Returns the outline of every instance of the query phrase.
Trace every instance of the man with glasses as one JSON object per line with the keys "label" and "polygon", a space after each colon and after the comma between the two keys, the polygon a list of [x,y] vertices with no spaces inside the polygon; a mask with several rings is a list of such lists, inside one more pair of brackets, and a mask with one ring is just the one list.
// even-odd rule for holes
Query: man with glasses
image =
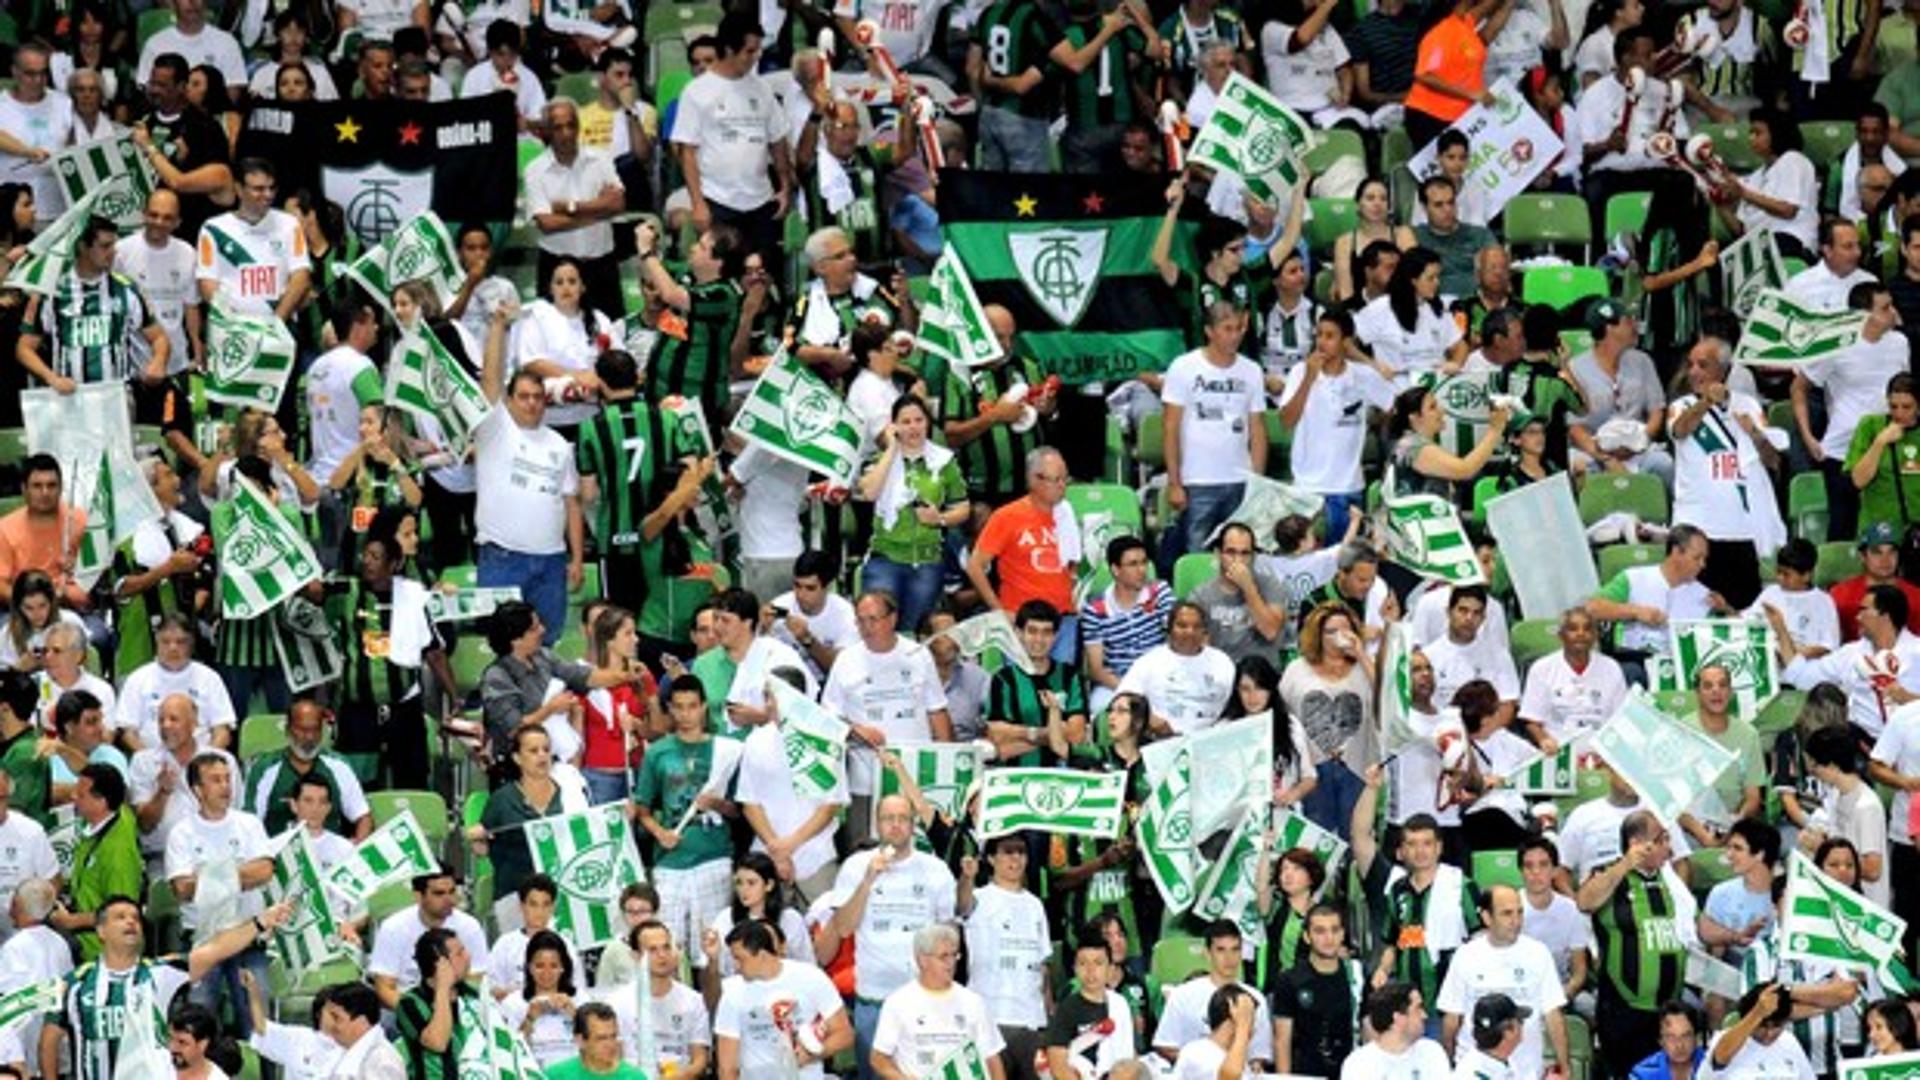
{"label": "man with glasses", "polygon": [[[769,256],[778,250],[780,221],[790,209],[794,186],[794,173],[788,141],[788,117],[776,97],[756,73],[764,35],[756,12],[734,11],[722,19],[714,36],[719,56],[704,73],[690,82],[677,100],[676,118],[669,128],[682,165],[696,229],[702,231],[715,222],[733,225],[741,231],[749,249]],[[768,181],[770,165],[778,180],[777,187]]]}
{"label": "man with glasses", "polygon": [[860,270],[853,244],[845,230],[835,225],[815,230],[807,239],[804,249],[813,277],[799,293],[789,323],[796,359],[837,379],[859,366],[862,359],[851,352],[851,334],[862,323],[913,330],[917,327],[904,276],[897,269],[887,287]]}
{"label": "man with glasses", "polygon": [[218,293],[238,310],[253,314],[270,314],[286,323],[309,292],[310,268],[305,233],[297,217],[274,206],[278,180],[272,164],[261,158],[249,158],[240,162],[239,204],[234,210],[208,220],[199,232],[196,276],[203,301],[211,304]]}
{"label": "man with glasses", "polygon": [[49,163],[52,153],[68,144],[73,124],[73,104],[66,94],[50,89],[50,51],[39,43],[24,43],[15,51],[12,64],[13,88],[0,93],[0,175],[31,185],[37,221],[44,224],[58,215],[67,206],[62,186]]}
{"label": "man with glasses", "polygon": [[1030,600],[1045,600],[1063,615],[1053,654],[1056,660],[1072,662],[1078,650],[1078,628],[1074,595],[1075,567],[1081,557],[1077,523],[1070,509],[1063,510],[1068,480],[1066,462],[1058,450],[1042,446],[1026,456],[1027,495],[994,511],[977,538],[966,567],[967,577],[986,606],[1012,615]]}
{"label": "man with glasses", "polygon": [[38,384],[69,395],[82,384],[125,383],[137,373],[149,384],[165,379],[171,344],[131,279],[112,270],[117,233],[112,221],[96,216],[89,218],[74,242],[74,256],[69,270],[57,281],[52,292],[29,300],[14,357]]}
{"label": "man with glasses", "polygon": [[1170,583],[1151,579],[1152,564],[1146,543],[1134,535],[1115,537],[1107,546],[1106,559],[1112,581],[1108,589],[1089,599],[1082,613],[1084,666],[1090,692],[1089,705],[1096,713],[1103,712],[1135,660],[1167,640],[1167,613],[1174,599]]}
{"label": "man with glasses", "polygon": [[1699,948],[1694,923],[1676,912],[1677,891],[1684,888],[1676,875],[1666,872],[1673,853],[1670,831],[1651,810],[1639,809],[1628,814],[1619,825],[1621,858],[1592,874],[1578,889],[1576,901],[1582,912],[1592,916],[1597,947],[1598,995],[1595,1025],[1608,1075],[1625,1076],[1658,1045],[1663,1020],[1659,1010],[1682,991],[1689,948]]}

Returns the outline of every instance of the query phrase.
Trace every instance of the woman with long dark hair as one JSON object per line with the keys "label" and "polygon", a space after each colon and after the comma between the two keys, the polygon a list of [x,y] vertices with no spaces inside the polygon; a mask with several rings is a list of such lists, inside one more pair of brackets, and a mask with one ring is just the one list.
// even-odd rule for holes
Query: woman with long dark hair
{"label": "woman with long dark hair", "polygon": [[507,995],[498,1002],[504,1019],[526,1038],[529,1050],[542,1066],[549,1066],[574,1054],[572,1026],[577,992],[572,955],[566,941],[554,931],[544,929],[535,932],[527,942],[521,993]]}
{"label": "woman with long dark hair", "polygon": [[1780,111],[1762,108],[1753,110],[1749,118],[1748,143],[1761,165],[1744,176],[1732,177],[1727,189],[1734,197],[1730,200],[1713,204],[1720,218],[1736,233],[1770,229],[1783,257],[1810,260],[1816,251],[1820,214],[1821,182],[1813,164],[1802,151],[1802,138],[1798,124]]}
{"label": "woman with long dark hair", "polygon": [[1369,347],[1376,359],[1395,371],[1397,386],[1408,386],[1418,375],[1438,371],[1452,374],[1466,360],[1467,346],[1464,333],[1440,300],[1441,256],[1429,248],[1416,246],[1403,252],[1384,295],[1371,301],[1354,317],[1355,334]]}
{"label": "woman with long dark hair", "polygon": [[1272,806],[1292,807],[1311,793],[1317,783],[1311,743],[1303,726],[1289,714],[1279,690],[1281,673],[1263,654],[1244,657],[1236,666],[1235,690],[1222,719],[1229,720],[1270,713],[1273,761]]}
{"label": "woman with long dark hair", "polygon": [[1457,709],[1468,737],[1469,752],[1461,790],[1472,797],[1462,815],[1462,831],[1470,850],[1514,850],[1529,836],[1527,799],[1507,786],[1507,778],[1539,752],[1530,743],[1506,729],[1498,693],[1488,681],[1476,678],[1458,688],[1451,704]]}
{"label": "woman with long dark hair", "polygon": [[1503,436],[1509,413],[1498,405],[1489,410],[1488,427],[1472,450],[1464,456],[1454,454],[1439,445],[1437,439],[1446,420],[1437,398],[1427,387],[1413,387],[1397,395],[1388,431],[1391,446],[1387,490],[1392,495],[1428,493],[1452,500],[1456,483],[1469,483],[1480,475]]}
{"label": "woman with long dark hair", "polygon": [[554,258],[542,297],[527,306],[519,327],[515,353],[515,368],[532,372],[544,380],[571,380],[571,385],[561,384],[559,401],[546,410],[547,425],[566,434],[597,410],[591,399],[599,393],[599,382],[594,367],[599,355],[611,342],[612,324],[606,315],[589,305],[583,263],[569,255]]}

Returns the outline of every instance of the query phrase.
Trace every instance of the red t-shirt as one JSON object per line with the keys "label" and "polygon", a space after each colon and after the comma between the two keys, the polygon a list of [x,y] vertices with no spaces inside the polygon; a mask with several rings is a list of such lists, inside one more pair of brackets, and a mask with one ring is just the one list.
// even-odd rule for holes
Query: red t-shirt
{"label": "red t-shirt", "polygon": [[1037,507],[1030,497],[1024,497],[993,512],[976,543],[977,549],[992,557],[998,580],[997,594],[1002,608],[1011,614],[1029,599],[1046,600],[1064,615],[1073,611],[1073,569],[1062,564],[1052,510]]}
{"label": "red t-shirt", "polygon": [[[644,716],[646,712],[645,702],[655,696],[656,688],[652,675],[643,675],[638,691],[633,685],[621,685],[605,691],[607,698],[601,698],[601,691],[594,691],[582,696],[582,730],[585,746],[581,760],[582,768],[615,771],[639,766],[644,754],[644,740],[635,737],[630,754],[619,721],[619,715],[623,710],[627,715]],[[596,702],[608,701],[608,711],[603,713]]]}
{"label": "red t-shirt", "polygon": [[[1835,584],[1829,590],[1836,607],[1842,642],[1851,642],[1859,636],[1857,615],[1868,587],[1867,577],[1863,574]],[[1909,607],[1908,631],[1920,634],[1920,588],[1896,578],[1895,582],[1906,597]]]}

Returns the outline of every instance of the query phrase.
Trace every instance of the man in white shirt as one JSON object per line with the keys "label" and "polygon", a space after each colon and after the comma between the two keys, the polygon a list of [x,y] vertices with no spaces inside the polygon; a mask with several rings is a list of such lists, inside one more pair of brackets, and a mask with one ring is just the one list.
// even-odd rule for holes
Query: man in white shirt
{"label": "man in white shirt", "polygon": [[856,853],[843,862],[833,892],[846,897],[832,916],[830,932],[855,941],[855,994],[854,1017],[857,1061],[867,1062],[872,1054],[883,1001],[913,977],[908,960],[916,931],[929,924],[954,917],[957,885],[951,872],[940,859],[914,848],[914,814],[908,799],[893,794],[879,801],[875,813],[880,846]]}
{"label": "man in white shirt", "polygon": [[[1630,816],[1648,807],[1642,796],[1602,760],[1598,766],[1610,785],[1606,797],[1580,803],[1563,821],[1559,838],[1560,857],[1563,865],[1554,871],[1555,888],[1570,896],[1595,872],[1619,859],[1624,849],[1620,836],[1620,826]],[[1670,830],[1672,864],[1683,877],[1688,873],[1686,862],[1693,848],[1684,833],[1678,830]]]}
{"label": "man in white shirt", "polygon": [[540,78],[521,61],[523,39],[520,24],[500,19],[487,27],[484,40],[486,52],[485,62],[475,63],[466,73],[459,88],[461,98],[474,98],[504,91],[513,94],[521,131],[530,131],[541,125],[548,100]]}
{"label": "man in white shirt", "polygon": [[898,603],[886,592],[868,591],[855,604],[860,640],[840,651],[820,696],[821,704],[848,721],[853,733],[866,746],[849,748],[849,788],[853,801],[847,824],[853,837],[867,836],[867,807],[877,788],[877,759],[874,749],[895,742],[951,742],[953,735],[944,690],[931,655],[923,645],[898,635]]}
{"label": "man in white shirt", "polygon": [[1572,898],[1556,889],[1554,883],[1559,866],[1559,854],[1552,841],[1544,837],[1530,837],[1517,851],[1523,883],[1522,891],[1523,909],[1522,933],[1527,937],[1545,945],[1555,964],[1564,997],[1570,1002],[1585,988],[1588,978],[1592,933],[1590,920],[1580,912]]}
{"label": "man in white shirt", "polygon": [[414,944],[427,930],[445,927],[453,931],[469,953],[472,969],[487,970],[491,953],[484,930],[474,916],[457,909],[458,889],[452,874],[444,872],[416,877],[411,881],[417,904],[389,915],[378,927],[368,960],[367,973],[383,1007],[394,1010],[402,994],[420,983],[419,969],[413,959]]}
{"label": "man in white shirt", "polygon": [[1722,339],[1704,335],[1687,350],[1686,373],[1691,392],[1668,404],[1668,429],[1674,445],[1674,493],[1672,521],[1699,527],[1709,540],[1709,556],[1699,576],[1700,583],[1737,610],[1750,604],[1759,591],[1758,554],[1782,543],[1787,535],[1767,472],[1779,462],[1779,455],[1762,430],[1767,420],[1753,397],[1731,391],[1726,383],[1732,348]]}
{"label": "man in white shirt", "polygon": [[1618,661],[1595,650],[1599,631],[1593,615],[1582,606],[1568,609],[1561,617],[1558,634],[1563,649],[1533,661],[1527,672],[1518,713],[1536,744],[1556,750],[1574,739],[1597,730],[1611,718],[1626,696],[1627,686]]}
{"label": "man in white shirt", "polygon": [[177,54],[185,59],[189,68],[207,63],[219,69],[233,95],[239,100],[244,100],[247,86],[247,69],[240,43],[233,34],[207,23],[204,0],[172,0],[176,24],[153,33],[141,48],[136,75],[137,84],[146,86],[156,58],[167,53]]}
{"label": "man in white shirt", "polygon": [[[934,1080],[949,1057],[966,1046],[975,1050],[992,1080],[1004,1080],[1007,1074],[999,1054],[1008,1047],[989,1015],[986,1003],[978,993],[953,981],[960,950],[958,931],[946,923],[930,923],[913,932],[912,945],[917,978],[899,987],[884,1000],[872,1041],[871,1069],[876,1076],[900,1076],[920,1080]],[[975,952],[976,964],[987,959]]]}
{"label": "man in white shirt", "polygon": [[1715,1035],[1709,1046],[1705,1064],[1712,1076],[1729,1080],[1762,1080],[1766,1078],[1791,1078],[1795,1080],[1813,1080],[1815,1074],[1806,1053],[1790,1029],[1793,1019],[1794,1006],[1788,986],[1771,982],[1751,988],[1739,1001],[1740,1018]]}
{"label": "man in white shirt", "polygon": [[1179,551],[1203,551],[1214,529],[1239,506],[1249,474],[1264,474],[1268,447],[1265,423],[1266,400],[1260,367],[1238,352],[1249,322],[1246,312],[1227,300],[1218,300],[1205,311],[1206,345],[1176,358],[1163,376],[1161,395],[1165,416],[1165,446],[1168,505],[1182,513],[1181,531],[1167,533],[1172,540],[1184,539],[1184,544],[1163,545],[1162,562],[1168,566]]}
{"label": "man in white shirt", "polygon": [[[1509,1060],[1517,1076],[1535,1076],[1544,1070],[1544,1048],[1550,1042],[1556,1061],[1569,1061],[1567,1035],[1562,1011],[1566,1001],[1553,959],[1545,945],[1523,934],[1524,904],[1520,890],[1501,884],[1480,892],[1478,906],[1485,930],[1455,951],[1435,1001],[1442,1014],[1442,1043],[1454,1045],[1457,1060],[1473,1052],[1479,1027],[1475,1005],[1491,995],[1503,995],[1521,1006],[1523,1033],[1519,1046]],[[1462,1020],[1470,1016],[1476,1020],[1469,1030]]]}
{"label": "man in white shirt", "polygon": [[1183,600],[1171,608],[1167,644],[1154,647],[1134,661],[1115,693],[1135,693],[1146,697],[1150,713],[1149,724],[1158,735],[1185,734],[1210,725],[1220,717],[1234,689],[1235,671],[1231,658],[1209,644],[1205,611],[1197,605]]}
{"label": "man in white shirt", "polygon": [[[770,855],[783,882],[790,882],[802,896],[810,900],[825,893],[837,877],[838,869],[833,841],[834,827],[849,799],[843,765],[833,791],[819,800],[802,795],[793,782],[794,766],[787,757],[775,697],[768,696],[766,714],[746,736],[736,777],[734,797],[754,834],[753,849]],[[775,668],[768,677],[784,679],[796,691],[804,692],[805,684],[801,671]]]}
{"label": "man in white shirt", "polygon": [[[246,811],[232,809],[236,772],[230,758],[219,752],[202,752],[189,763],[185,779],[198,804],[198,813],[179,822],[167,836],[166,875],[181,906],[181,926],[190,933],[230,925],[244,918],[257,917],[265,908],[259,889],[273,878],[273,865],[266,835],[258,819]],[[251,1021],[239,975],[242,970],[252,971],[256,979],[266,979],[268,964],[266,952],[254,946],[222,962],[207,978],[194,983],[190,999],[217,1013],[222,996],[228,996],[240,1018],[235,1034],[244,1039],[251,1034]]]}
{"label": "man in white shirt", "polygon": [[[1804,655],[1783,617],[1773,610],[1767,613],[1774,630],[1778,654],[1784,663],[1779,673],[1782,683],[1808,691],[1823,682],[1836,684],[1848,693],[1848,721],[1866,735],[1877,737],[1890,725],[1889,715],[1920,694],[1920,638],[1906,628],[1909,615],[1908,598],[1898,585],[1868,585],[1855,616],[1861,636],[1833,651],[1816,656]],[[1869,529],[1869,538],[1882,539],[1876,532],[1891,532],[1882,524]]]}
{"label": "man in white shirt", "polygon": [[168,376],[177,375],[205,356],[200,295],[196,285],[196,254],[193,246],[175,235],[181,220],[180,196],[168,188],[155,188],[147,199],[142,232],[115,245],[113,270],[132,279],[139,287],[150,312],[169,340]]}
{"label": "man in white shirt", "polygon": [[[790,590],[776,594],[769,605],[774,616],[770,635],[800,652],[816,682],[825,681],[840,651],[858,639],[857,618],[853,603],[831,589],[838,572],[838,561],[825,552],[810,549],[791,562]],[[757,596],[776,592],[770,589],[763,593],[748,587]]]}
{"label": "man in white shirt", "polygon": [[1480,631],[1485,621],[1488,598],[1484,585],[1455,585],[1450,590],[1447,634],[1422,649],[1433,668],[1435,681],[1434,700],[1442,709],[1451,706],[1459,688],[1474,680],[1488,680],[1498,694],[1504,719],[1511,719],[1520,697],[1520,684],[1510,653]]}
{"label": "man in white shirt", "polygon": [[27,41],[17,47],[12,60],[13,86],[0,94],[0,173],[13,182],[24,182],[32,188],[36,223],[49,223],[67,207],[62,183],[49,164],[51,155],[67,145],[73,124],[73,104],[66,94],[51,88],[51,53],[45,45]]}
{"label": "man in white shirt", "polygon": [[477,584],[482,587],[519,586],[522,598],[535,608],[545,629],[542,644],[551,647],[566,626],[567,596],[584,578],[584,522],[574,450],[565,438],[543,424],[548,401],[543,379],[523,368],[503,383],[502,374],[508,325],[518,313],[516,305],[504,305],[493,312],[483,353],[482,386],[487,399],[495,404],[473,432],[477,493],[475,520],[478,545]]}
{"label": "man in white shirt", "polygon": [[1240,980],[1243,967],[1242,936],[1236,923],[1222,919],[1208,924],[1204,933],[1208,970],[1166,991],[1160,1018],[1151,1040],[1153,1049],[1172,1062],[1184,1056],[1187,1045],[1218,1028],[1211,1005],[1218,990],[1238,986],[1256,998],[1254,1025],[1248,1056],[1250,1062],[1270,1063],[1274,1060],[1272,1024],[1267,1003],[1253,988]]}
{"label": "man in white shirt", "polygon": [[1506,994],[1494,993],[1481,998],[1475,1003],[1469,1024],[1463,1026],[1462,1037],[1468,1041],[1467,1048],[1460,1052],[1454,1074],[1455,1080],[1514,1080],[1543,1074],[1541,1066],[1536,1062],[1531,1073],[1524,1071],[1514,1058],[1521,1045],[1532,1010],[1516,1004]]}
{"label": "man in white shirt", "polygon": [[235,209],[208,219],[199,231],[196,276],[202,301],[211,304],[217,293],[238,311],[290,321],[309,292],[311,269],[304,230],[296,216],[275,207],[277,177],[273,163],[259,157],[240,160],[237,167],[239,201]]}
{"label": "man in white shirt", "polygon": [[1213,990],[1205,1006],[1206,1033],[1196,1037],[1179,1048],[1172,1073],[1174,1080],[1217,1080],[1221,1077],[1245,1075],[1251,1071],[1252,1044],[1259,1031],[1258,1014],[1261,999],[1241,984],[1232,983]]}
{"label": "man in white shirt", "polygon": [[[141,835],[141,849],[147,860],[150,875],[162,873],[171,833],[176,826],[199,812],[198,798],[186,779],[190,764],[202,752],[203,744],[197,739],[198,713],[191,698],[177,692],[161,701],[156,740],[132,755],[128,780],[128,806],[133,810]],[[228,763],[237,772],[238,766],[229,756]]]}
{"label": "man in white shirt", "polygon": [[[63,978],[74,969],[73,951],[67,940],[45,923],[59,898],[51,879],[31,878],[21,882],[12,895],[9,906],[13,933],[0,948],[0,991],[14,991],[29,985]],[[18,1033],[22,1046],[38,1047],[43,1017],[35,1015],[23,1021]]]}
{"label": "man in white shirt", "polygon": [[[1860,340],[1848,349],[1795,370],[1790,392],[1795,419],[1808,452],[1819,464],[1826,479],[1829,539],[1854,539],[1859,527],[1860,490],[1846,468],[1854,435],[1862,418],[1885,413],[1889,378],[1910,368],[1909,338],[1897,328],[1901,321],[1885,285],[1867,280],[1849,287],[1846,298],[1847,309],[1868,313]],[[1813,440],[1808,401],[1810,385],[1819,387],[1825,395],[1827,420],[1823,435]]]}
{"label": "man in white shirt", "polygon": [[530,218],[540,233],[538,280],[548,281],[557,257],[570,256],[579,261],[585,290],[584,303],[615,317],[624,311],[625,303],[619,281],[611,218],[626,210],[626,192],[608,153],[581,146],[579,109],[569,98],[549,101],[543,110],[550,139],[548,149],[528,164],[523,184]]}
{"label": "man in white shirt", "polygon": [[1029,853],[1025,839],[1016,833],[987,839],[983,852],[993,874],[989,883],[973,889],[971,877],[961,882],[960,907],[965,922],[968,956],[979,958],[970,965],[969,987],[981,996],[1007,1048],[1008,1060],[1017,1063],[1030,1061],[1041,1048],[1041,1037],[1048,1021],[1046,1004],[1056,998],[1048,988],[1047,962],[1053,951],[1048,914],[1041,901],[1024,887]]}
{"label": "man in white shirt", "polygon": [[853,1044],[854,1039],[839,992],[819,966],[784,960],[774,930],[765,922],[749,919],[730,930],[726,943],[741,974],[726,978],[713,1019],[717,1080],[756,1080],[761,1076],[784,1075],[800,1080],[825,1080],[824,1063]]}
{"label": "man in white shirt", "polygon": [[[0,769],[0,903],[8,912],[0,921],[0,941],[8,940],[17,927],[11,912],[17,892],[31,882],[51,880],[61,877],[62,871],[44,827],[26,813],[12,811],[10,806],[13,784],[12,775]],[[5,985],[8,969],[0,968],[0,985]],[[46,918],[43,911],[37,918]]]}
{"label": "man in white shirt", "polygon": [[370,353],[379,339],[381,324],[377,307],[363,295],[350,295],[335,301],[329,314],[338,344],[315,360],[304,375],[304,391],[309,421],[310,460],[307,471],[318,481],[329,486],[338,466],[362,442],[359,425],[361,409],[384,401],[384,383]]}
{"label": "man in white shirt", "polygon": [[1407,982],[1389,982],[1368,994],[1362,1014],[1375,1033],[1373,1040],[1356,1049],[1342,1064],[1340,1080],[1420,1080],[1451,1075],[1452,1069],[1445,1050],[1436,1042],[1422,1036],[1426,1026],[1427,1010],[1418,988]]}
{"label": "man in white shirt", "polygon": [[1646,659],[1667,649],[1669,621],[1704,618],[1726,606],[1698,581],[1706,567],[1710,549],[1709,539],[1698,527],[1683,524],[1674,526],[1667,537],[1665,558],[1657,565],[1625,568],[1587,602],[1588,611],[1598,620],[1615,623],[1616,642],[1613,654],[1619,659],[1628,682],[1647,686]]}
{"label": "man in white shirt", "polygon": [[[701,994],[679,978],[682,956],[667,925],[655,919],[647,919],[632,930],[644,959],[644,971],[650,1003],[652,1042],[657,1061],[641,1061],[642,1044],[635,987],[625,982],[599,991],[594,996],[609,1008],[618,1025],[615,1031],[615,1057],[641,1062],[642,1071],[649,1076],[676,1074],[696,1077],[705,1075],[712,1058],[712,1040],[709,1010]],[[576,1018],[576,1035],[582,1034]]]}
{"label": "man in white shirt", "polygon": [[1862,167],[1879,165],[1888,170],[1890,180],[1904,174],[1908,166],[1903,158],[1888,145],[1890,126],[1889,110],[1877,100],[1861,104],[1855,123],[1857,140],[1848,147],[1839,164],[1841,178],[1838,211],[1840,217],[1850,221],[1859,221],[1865,216],[1860,189]]}
{"label": "man in white shirt", "polygon": [[222,680],[211,668],[192,659],[195,637],[191,620],[174,612],[163,617],[154,635],[156,659],[130,673],[122,684],[113,725],[123,746],[131,751],[159,745],[163,705],[170,696],[183,696],[193,715],[193,735],[197,743],[227,749],[233,745],[236,716]]}
{"label": "man in white shirt", "polygon": [[1837,313],[1846,310],[1850,292],[1855,285],[1876,281],[1875,275],[1862,268],[1862,248],[1858,227],[1851,221],[1828,217],[1822,219],[1818,231],[1820,261],[1789,278],[1783,290],[1788,299],[1822,312]]}
{"label": "man in white shirt", "polygon": [[322,1027],[344,1051],[325,1077],[365,1080],[403,1080],[408,1074],[400,1053],[389,1041],[380,1024],[380,999],[374,990],[357,981],[332,988],[321,1012]]}
{"label": "man in white shirt", "polygon": [[[756,74],[763,36],[754,11],[734,11],[723,17],[714,36],[720,53],[708,70],[688,84],[678,101],[671,137],[679,153],[696,230],[704,232],[715,221],[739,228],[748,250],[768,253],[778,245],[779,220],[786,215],[794,188],[794,172],[789,144],[787,115],[772,92]],[[778,174],[778,187],[768,181],[769,166]]]}

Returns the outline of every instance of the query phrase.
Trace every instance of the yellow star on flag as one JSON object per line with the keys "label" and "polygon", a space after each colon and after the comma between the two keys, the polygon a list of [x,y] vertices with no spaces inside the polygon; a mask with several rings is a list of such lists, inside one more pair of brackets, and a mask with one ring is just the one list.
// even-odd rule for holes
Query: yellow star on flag
{"label": "yellow star on flag", "polygon": [[1018,217],[1034,217],[1037,209],[1037,200],[1028,194],[1024,193],[1013,202]]}
{"label": "yellow star on flag", "polygon": [[350,116],[335,125],[338,142],[357,142],[357,137],[362,129]]}

